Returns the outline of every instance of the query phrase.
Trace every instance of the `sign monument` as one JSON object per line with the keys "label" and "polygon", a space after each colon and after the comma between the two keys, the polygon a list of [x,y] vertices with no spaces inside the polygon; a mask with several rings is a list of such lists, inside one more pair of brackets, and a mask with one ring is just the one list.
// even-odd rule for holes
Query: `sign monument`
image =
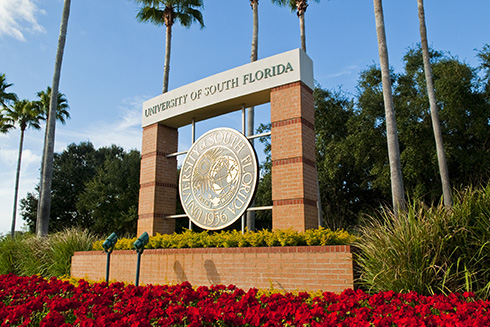
{"label": "sign monument", "polygon": [[318,226],[317,205],[317,181],[314,125],[313,76],[313,65],[311,60],[300,48],[244,65],[209,77],[170,91],[144,102],[142,114],[143,133],[139,207],[138,234],[147,230],[149,234],[174,232],[175,221],[165,217],[175,214],[176,194],[178,190],[184,210],[193,223],[205,229],[219,229],[230,225],[246,211],[254,195],[258,176],[258,171],[256,155],[247,138],[233,129],[221,128],[210,131],[201,136],[188,151],[181,168],[179,183],[177,173],[177,159],[168,155],[177,152],[178,128],[199,121],[237,110],[270,102],[271,106],[271,135],[273,228],[292,228],[300,231]]}

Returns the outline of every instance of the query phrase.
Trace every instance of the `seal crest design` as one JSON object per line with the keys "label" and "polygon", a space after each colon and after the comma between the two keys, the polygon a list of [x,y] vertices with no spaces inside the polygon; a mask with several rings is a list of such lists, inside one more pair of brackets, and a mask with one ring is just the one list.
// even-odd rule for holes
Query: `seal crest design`
{"label": "seal crest design", "polygon": [[201,228],[214,230],[227,227],[237,220],[245,211],[253,198],[258,178],[258,166],[255,151],[246,137],[238,131],[228,128],[219,128],[210,131],[201,136],[190,148],[182,165],[179,182],[179,193],[184,210],[190,219]]}

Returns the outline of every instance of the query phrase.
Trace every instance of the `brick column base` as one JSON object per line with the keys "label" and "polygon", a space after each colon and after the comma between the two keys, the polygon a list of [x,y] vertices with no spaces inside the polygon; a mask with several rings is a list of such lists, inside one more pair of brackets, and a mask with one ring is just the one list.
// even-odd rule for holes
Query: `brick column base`
{"label": "brick column base", "polygon": [[271,89],[271,139],[272,175],[273,225],[273,229],[283,229],[292,228],[298,231],[303,231],[318,227],[316,158],[314,124],[314,102],[313,91],[300,81]]}
{"label": "brick column base", "polygon": [[175,157],[167,158],[166,154],[177,152],[178,144],[178,130],[161,124],[157,123],[143,128],[141,169],[140,180],[139,207],[138,211],[139,217],[138,221],[137,236],[146,231],[150,235],[155,235],[156,233],[169,234],[175,232],[175,219],[164,219],[165,215],[175,214],[177,190],[177,160]]}

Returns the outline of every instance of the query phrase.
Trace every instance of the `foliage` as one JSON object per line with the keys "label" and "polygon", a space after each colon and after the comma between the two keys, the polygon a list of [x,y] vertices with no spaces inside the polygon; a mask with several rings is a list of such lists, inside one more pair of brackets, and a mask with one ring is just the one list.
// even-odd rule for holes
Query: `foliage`
{"label": "foliage", "polygon": [[199,9],[203,8],[203,4],[202,0],[134,0],[138,3],[142,4],[143,6],[140,10],[137,15],[138,20],[142,22],[151,22],[157,25],[161,25],[172,26],[176,19],[183,27],[190,27],[192,23],[196,22],[200,24],[201,28],[205,27],[202,14]]}
{"label": "foliage", "polygon": [[[340,90],[333,92],[317,87],[314,92],[315,103],[317,165],[318,169],[321,200],[325,225],[331,228],[347,227],[357,224],[359,215],[366,212],[372,212],[381,203],[388,200],[390,195],[382,192],[373,185],[376,174],[370,169],[379,161],[387,160],[386,140],[383,136],[385,127],[377,125],[377,121],[384,111],[381,102],[374,113],[368,110],[362,111],[355,111],[353,102]],[[366,75],[366,79],[372,78]]]}
{"label": "foliage", "polygon": [[490,45],[488,44],[483,45],[483,49],[479,51],[477,55],[481,62],[479,69],[481,70],[483,74],[482,83],[484,84],[483,88],[485,92],[487,102],[488,101],[490,100]]}
{"label": "foliage", "polygon": [[427,208],[421,201],[415,201],[410,205],[406,214],[396,219],[392,212],[383,211],[381,217],[368,219],[360,230],[360,237],[356,244],[360,251],[357,260],[361,269],[361,281],[371,290],[415,291],[421,294],[445,293],[469,291],[487,299],[490,294],[490,264],[488,260],[490,247],[490,183],[486,188],[478,190],[470,188],[458,193],[453,209],[449,209],[442,206]]}
{"label": "foliage", "polygon": [[75,251],[90,251],[95,238],[94,235],[86,230],[83,230],[75,228],[71,228],[61,232],[50,234],[49,239],[49,253],[51,264],[48,270],[48,276],[56,276],[58,277],[68,275],[70,274],[71,260]]}
{"label": "foliage", "polygon": [[[243,234],[239,231],[234,230],[211,233],[207,231],[197,232],[186,230],[182,233],[166,234],[158,234],[154,236],[150,236],[149,242],[146,248],[152,249],[161,248],[177,248],[220,247],[254,247],[320,245],[338,245],[351,244],[356,237],[343,230],[333,231],[329,229],[320,228],[318,229],[310,230],[300,233],[291,229],[270,231],[266,230],[255,232],[248,231]],[[122,238],[117,241],[114,249],[123,250],[133,249],[133,244],[137,237],[132,238]],[[104,240],[98,240],[93,244],[93,249],[103,251],[102,244]]]}
{"label": "foliage", "polygon": [[[381,75],[379,68],[373,65],[360,73],[356,96],[352,98],[340,90],[334,91],[322,89],[319,85],[315,89],[315,125],[318,169],[323,211],[326,226],[334,228],[355,226],[363,214],[373,215],[377,209],[390,202],[391,194],[390,174],[387,151],[385,117],[383,106]],[[431,50],[430,55],[440,119],[451,183],[457,188],[480,184],[490,179],[490,153],[489,148],[490,122],[487,115],[490,110],[488,86],[490,49],[487,45],[479,54],[483,79],[478,77],[477,70],[445,53]],[[417,46],[408,50],[403,59],[405,63],[404,71],[400,73],[391,72],[404,183],[406,191],[410,197],[421,200],[428,206],[437,205],[442,195],[441,184],[424,75],[421,49]]]}
{"label": "foliage", "polygon": [[7,84],[5,74],[1,73],[0,76],[0,133],[6,133],[14,127],[12,120],[7,117],[4,109],[9,105],[17,100],[17,95],[12,92],[8,92],[7,89],[13,85],[8,83]]}
{"label": "foliage", "polygon": [[0,103],[1,107],[0,109],[2,109],[8,105],[9,104],[17,100],[17,96],[15,93],[6,91],[8,90],[6,89],[10,87],[14,84],[10,84],[6,82],[6,76],[3,72],[0,75]]}
{"label": "foliage", "polygon": [[0,237],[0,275],[12,273],[19,275],[19,272],[16,266],[16,253],[18,253],[21,242],[19,242],[19,234],[15,237],[17,238],[13,239],[9,236],[4,236],[6,235]]}
{"label": "foliage", "polygon": [[109,284],[104,282],[91,284],[81,279],[77,286],[54,278],[46,280],[38,276],[22,277],[3,275],[0,279],[0,319],[10,326],[118,326],[122,327],[137,326],[372,326],[484,326],[489,324],[490,301],[474,300],[472,293],[428,296],[423,296],[413,292],[403,294],[390,291],[369,295],[360,290],[356,291],[349,289],[338,295],[330,292],[314,295],[305,292],[281,294],[277,293],[260,295],[256,288],[245,291],[233,285],[227,286],[222,285],[202,286],[195,288],[188,282],[176,285],[152,285],[136,287],[117,282]]}
{"label": "foliage", "polygon": [[[297,12],[298,16],[306,11],[306,9],[308,5],[307,0],[272,0],[272,3],[285,7],[289,7],[292,12]],[[312,0],[318,3],[321,0]]]}
{"label": "foliage", "polygon": [[[54,164],[52,188],[52,200],[49,230],[54,232],[76,226],[89,229],[93,232],[104,234],[107,230],[108,226],[117,228],[120,233],[135,233],[136,209],[138,201],[139,177],[139,154],[135,151],[126,152],[121,148],[114,145],[97,149],[89,142],[82,142],[78,145],[70,144],[62,153],[54,155]],[[21,200],[22,215],[28,226],[30,231],[34,232],[37,215],[37,192],[33,193],[28,193],[27,197]]]}
{"label": "foliage", "polygon": [[83,215],[89,215],[94,224],[90,226],[90,230],[95,233],[101,235],[110,230],[120,235],[126,233],[136,233],[137,213],[137,206],[139,193],[140,155],[138,151],[133,150],[127,153],[120,152],[116,156],[106,159],[102,167],[98,169],[94,177],[85,184],[84,190],[80,195],[77,204],[78,211]]}
{"label": "foliage", "polygon": [[55,276],[60,277],[70,273],[71,259],[75,251],[86,251],[90,250],[95,239],[94,235],[85,230],[72,228],[58,233],[50,234],[46,237],[38,237],[33,234],[19,234],[19,232],[13,240],[10,236],[3,236],[0,240],[0,274],[5,274],[12,273],[23,276],[28,276],[36,274],[47,277]]}
{"label": "foliage", "polygon": [[[272,189],[271,170],[272,166],[271,159],[271,152],[270,137],[264,136],[259,139],[262,144],[264,144],[264,151],[266,155],[266,158],[264,162],[260,163],[260,175],[254,200],[257,207],[266,206],[272,206]],[[272,228],[272,211],[270,210],[255,211],[255,224],[256,230],[266,229],[271,230]],[[268,132],[270,132],[271,124],[260,124],[257,130],[257,134]]]}
{"label": "foliage", "polygon": [[[46,91],[41,91],[37,92],[38,99],[34,103],[42,113],[45,121],[47,121],[49,117],[49,108],[51,96],[51,87],[48,86]],[[68,113],[69,106],[66,98],[64,94],[58,91],[57,95],[57,99],[56,120],[60,121],[63,125],[65,123],[67,118],[70,118],[69,111]]]}
{"label": "foliage", "polygon": [[35,103],[30,101],[26,99],[15,101],[11,107],[4,107],[4,113],[6,117],[12,124],[17,125],[21,131],[25,131],[29,126],[36,129],[40,129],[40,122],[42,119],[42,114],[38,108],[36,107]]}

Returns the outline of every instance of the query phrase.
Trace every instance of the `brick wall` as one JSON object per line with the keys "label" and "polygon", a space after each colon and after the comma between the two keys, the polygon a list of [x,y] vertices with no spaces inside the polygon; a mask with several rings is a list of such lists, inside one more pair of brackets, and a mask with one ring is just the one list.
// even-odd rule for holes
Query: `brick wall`
{"label": "brick wall", "polygon": [[167,158],[166,154],[177,152],[178,144],[178,130],[158,123],[143,128],[142,147],[142,153],[140,177],[140,185],[137,236],[145,231],[152,236],[157,233],[166,234],[172,234],[175,230],[175,219],[165,219],[163,215],[168,215],[175,214],[177,190],[177,160],[175,157]]}
{"label": "brick wall", "polygon": [[318,227],[316,158],[314,124],[314,100],[312,90],[301,82],[297,82],[271,89],[271,133],[272,181],[273,229],[286,229],[290,228],[300,231]]}
{"label": "brick wall", "polygon": [[[188,280],[192,285],[233,284],[245,290],[254,287],[265,289],[273,288],[288,291],[303,290],[315,291],[319,290],[339,293],[347,288],[353,288],[353,268],[352,255],[350,246],[302,246],[298,247],[231,248],[167,249],[145,250],[141,258],[140,284],[151,284],[180,283]],[[104,252],[91,251],[89,252],[76,252],[72,259],[71,276],[79,278],[87,278],[91,280],[104,280],[107,256]],[[111,256],[110,280],[135,282],[137,256],[135,251],[114,251]]]}

